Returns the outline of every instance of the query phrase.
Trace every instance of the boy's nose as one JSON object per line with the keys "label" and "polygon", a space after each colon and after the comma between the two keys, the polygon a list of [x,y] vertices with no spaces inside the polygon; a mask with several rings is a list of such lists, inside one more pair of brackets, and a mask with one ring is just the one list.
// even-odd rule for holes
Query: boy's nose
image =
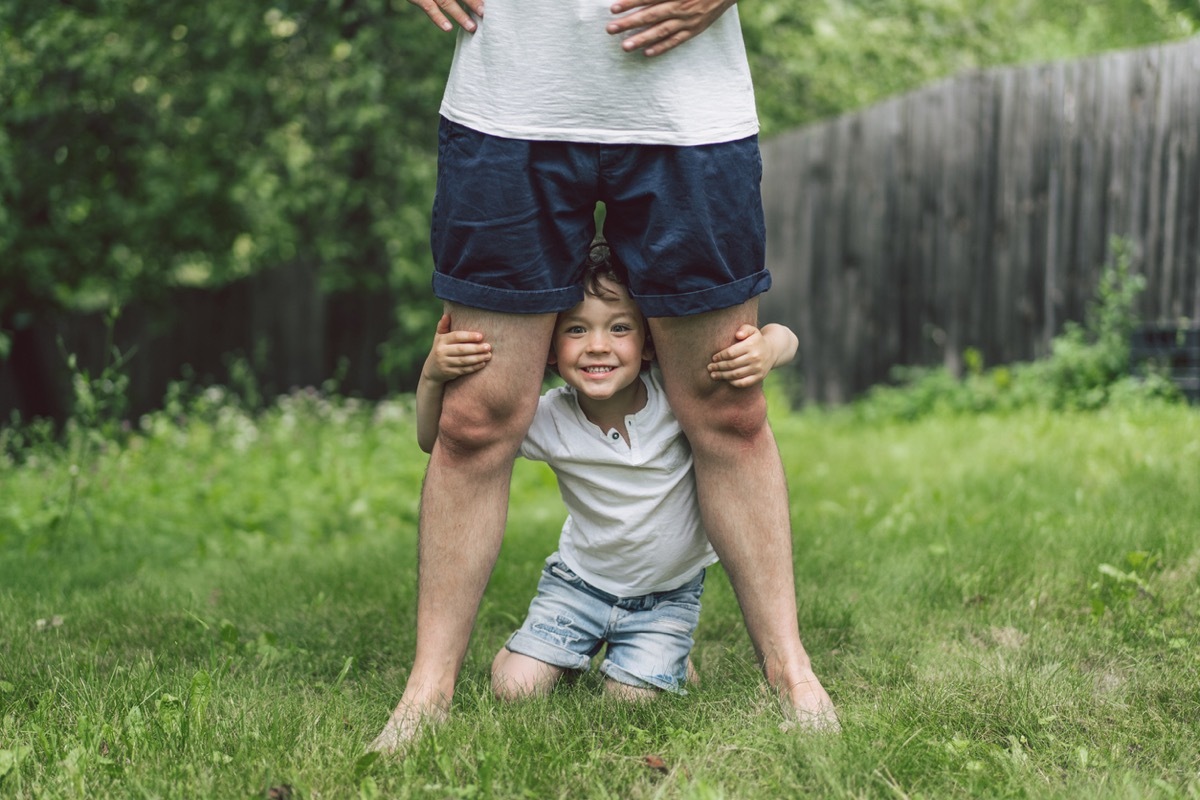
{"label": "boy's nose", "polygon": [[608,337],[601,334],[594,334],[588,338],[588,352],[606,352],[608,349]]}

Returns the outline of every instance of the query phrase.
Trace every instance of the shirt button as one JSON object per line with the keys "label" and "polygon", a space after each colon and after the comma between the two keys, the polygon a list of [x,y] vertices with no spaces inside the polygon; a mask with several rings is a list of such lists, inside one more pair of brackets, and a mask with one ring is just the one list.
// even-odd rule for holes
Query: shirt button
{"label": "shirt button", "polygon": [[614,441],[619,439],[620,437],[619,433],[614,431],[611,435],[611,437]]}

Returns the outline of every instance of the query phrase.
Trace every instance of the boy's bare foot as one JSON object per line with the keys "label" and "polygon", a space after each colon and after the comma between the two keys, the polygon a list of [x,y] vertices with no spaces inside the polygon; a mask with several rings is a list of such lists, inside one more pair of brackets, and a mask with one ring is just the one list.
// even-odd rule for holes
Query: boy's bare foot
{"label": "boy's bare foot", "polygon": [[402,701],[393,712],[383,729],[367,747],[367,752],[378,752],[382,754],[394,754],[402,751],[427,727],[445,721],[448,716],[448,711],[440,706],[434,705],[424,709],[417,709]]}

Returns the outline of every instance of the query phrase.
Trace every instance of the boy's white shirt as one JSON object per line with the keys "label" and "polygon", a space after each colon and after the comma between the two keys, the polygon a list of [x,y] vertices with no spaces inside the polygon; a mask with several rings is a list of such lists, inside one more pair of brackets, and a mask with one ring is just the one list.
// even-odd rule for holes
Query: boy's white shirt
{"label": "boy's white shirt", "polygon": [[700,145],[731,141],[755,134],[759,130],[752,84],[736,7],[731,7],[701,35],[654,59],[621,50],[622,35],[608,35],[611,0],[488,0],[486,13],[474,35],[460,30],[441,110],[443,116],[478,131],[507,138],[622,144]]}
{"label": "boy's white shirt", "polygon": [[557,475],[560,492],[569,512],[560,534],[559,553],[565,565],[590,584],[617,597],[631,597],[678,588],[717,560],[701,523],[690,446],[668,404],[657,367],[640,375],[648,390],[645,408],[625,418],[629,444],[615,430],[603,431],[585,417],[570,386],[553,389],[541,397],[535,418],[519,452],[523,457],[548,463]]}

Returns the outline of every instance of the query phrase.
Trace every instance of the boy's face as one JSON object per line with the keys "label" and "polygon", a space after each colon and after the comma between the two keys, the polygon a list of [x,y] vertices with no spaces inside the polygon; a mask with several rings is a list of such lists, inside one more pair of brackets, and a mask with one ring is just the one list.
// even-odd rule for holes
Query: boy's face
{"label": "boy's face", "polygon": [[646,322],[639,309],[623,287],[603,279],[599,283],[605,297],[587,294],[579,305],[559,315],[556,323],[549,363],[555,365],[565,382],[587,397],[596,400],[608,400],[635,384],[644,361],[652,358],[652,349],[646,344]]}

